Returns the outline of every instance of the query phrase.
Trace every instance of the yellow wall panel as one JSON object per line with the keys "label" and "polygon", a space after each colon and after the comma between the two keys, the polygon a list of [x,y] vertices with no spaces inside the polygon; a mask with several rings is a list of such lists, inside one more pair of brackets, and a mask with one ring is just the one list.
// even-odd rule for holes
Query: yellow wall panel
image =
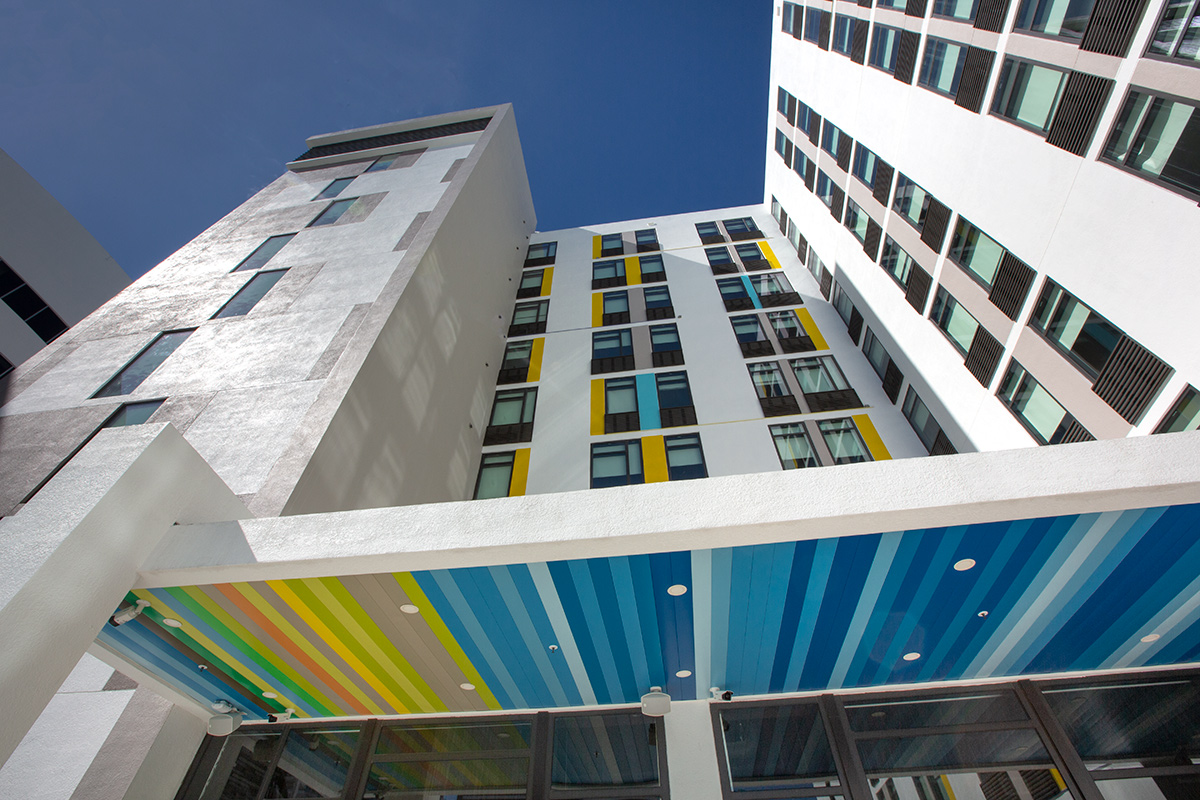
{"label": "yellow wall panel", "polygon": [[765,240],[758,243],[764,254],[764,256],[774,269],[780,269],[781,265],[770,247]]}
{"label": "yellow wall panel", "polygon": [[667,467],[664,436],[651,436],[641,439],[643,467],[645,482],[650,483],[667,481],[669,477]]}
{"label": "yellow wall panel", "polygon": [[874,460],[879,461],[892,459],[868,414],[859,414],[852,417],[866,445]]}
{"label": "yellow wall panel", "polygon": [[597,292],[592,295],[592,327],[601,327],[603,320],[603,292]]}
{"label": "yellow wall panel", "polygon": [[540,296],[545,297],[550,295],[554,268],[552,267],[546,267],[544,270],[543,279]]}
{"label": "yellow wall panel", "polygon": [[602,237],[598,235],[593,237],[593,259],[599,259],[601,256],[602,244]]}
{"label": "yellow wall panel", "polygon": [[604,435],[604,418],[605,406],[604,379],[592,379],[591,384],[591,435]]}
{"label": "yellow wall panel", "polygon": [[815,323],[810,312],[806,309],[796,309],[795,313],[805,331],[812,340],[817,350],[824,350],[829,349],[828,345]]}
{"label": "yellow wall panel", "polygon": [[627,285],[637,285],[641,283],[640,262],[637,256],[625,257],[625,266]]}
{"label": "yellow wall panel", "polygon": [[513,469],[510,484],[509,496],[523,496],[526,491],[529,467],[530,453],[529,448],[515,450]]}
{"label": "yellow wall panel", "polygon": [[545,338],[540,337],[533,340],[527,377],[527,382],[535,382],[540,380],[540,371],[542,366],[542,362]]}

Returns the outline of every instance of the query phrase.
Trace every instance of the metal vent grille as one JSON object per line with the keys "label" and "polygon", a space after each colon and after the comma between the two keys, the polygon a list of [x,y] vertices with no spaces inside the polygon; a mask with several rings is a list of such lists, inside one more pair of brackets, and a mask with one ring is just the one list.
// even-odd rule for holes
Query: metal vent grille
{"label": "metal vent grille", "polygon": [[902,30],[897,47],[897,56],[893,78],[911,86],[913,80],[916,58],[920,42],[920,34],[914,31]]}
{"label": "metal vent grille", "polygon": [[852,308],[850,318],[847,329],[851,339],[857,344],[863,327],[863,318],[861,314],[856,308]]}
{"label": "metal vent grille", "polygon": [[844,190],[837,186],[832,186],[832,202],[830,208],[830,212],[833,217],[840,222],[841,220],[845,196]]}
{"label": "metal vent grille", "polygon": [[980,788],[986,800],[1020,800],[1020,797],[1007,773],[1003,772],[983,773],[980,777]]}
{"label": "metal vent grille", "polygon": [[797,254],[802,264],[806,264],[808,244],[805,236],[796,229],[795,236],[797,240]]}
{"label": "metal vent grille", "polygon": [[915,262],[911,268],[907,282],[905,299],[918,313],[923,315],[925,306],[931,286],[931,275]]}
{"label": "metal vent grille", "polygon": [[1084,156],[1090,145],[1100,118],[1115,82],[1095,75],[1074,71],[1069,74],[1067,82],[1047,135],[1046,142],[1079,156]]}
{"label": "metal vent grille", "polygon": [[907,0],[905,11],[906,15],[913,17],[924,18],[926,10],[926,0]]}
{"label": "metal vent grille", "polygon": [[872,190],[873,197],[886,207],[889,205],[891,185],[894,174],[894,168],[889,164],[885,162],[877,160],[874,180]]}
{"label": "metal vent grille", "polygon": [[1137,424],[1172,372],[1170,367],[1128,336],[1123,336],[1106,362],[1092,388],[1095,393],[1130,423]]}
{"label": "metal vent grille", "polygon": [[977,10],[974,25],[976,29],[999,33],[1002,29],[1007,16],[1010,0],[980,0]]}
{"label": "metal vent grille", "polygon": [[997,367],[1003,351],[1003,346],[999,341],[983,328],[979,326],[973,338],[965,360],[965,366],[978,381],[985,387],[989,386]]}
{"label": "metal vent grille", "polygon": [[827,301],[830,298],[831,294],[833,279],[832,273],[823,267],[822,268],[820,282],[820,291]]}
{"label": "metal vent grille", "polygon": [[818,45],[820,49],[826,50],[830,50],[830,44],[831,24],[832,16],[830,12],[825,11],[821,11],[818,39]]}
{"label": "metal vent grille", "polygon": [[976,113],[980,111],[987,88],[995,57],[994,51],[972,46],[967,51],[955,100],[956,105]]}
{"label": "metal vent grille", "polygon": [[804,177],[804,180],[806,187],[810,192],[814,190],[816,174],[816,164],[811,160],[809,160],[806,165],[806,173]]}
{"label": "metal vent grille", "polygon": [[790,415],[802,413],[800,406],[796,397],[792,395],[777,396],[760,398],[760,406],[765,417]]}
{"label": "metal vent grille", "polygon": [[926,244],[936,253],[940,253],[949,224],[952,213],[949,208],[931,196],[921,234],[921,240]]}
{"label": "metal vent grille", "polygon": [[866,254],[873,262],[877,260],[879,248],[881,240],[882,230],[880,226],[873,220],[868,218],[867,229],[865,233],[863,244],[863,249]]}
{"label": "metal vent grille", "polygon": [[882,382],[883,388],[888,399],[894,404],[897,402],[904,377],[902,373],[893,361],[889,360]]}
{"label": "metal vent grille", "polygon": [[857,408],[863,408],[861,401],[853,389],[846,389],[842,390],[834,390],[822,392],[807,393],[803,396],[811,413]]}
{"label": "metal vent grille", "polygon": [[956,454],[958,452],[945,435],[943,431],[939,430],[935,438],[930,451],[931,456]]}
{"label": "metal vent grille", "polygon": [[810,125],[808,134],[809,142],[816,146],[819,146],[819,133],[821,128],[822,120],[821,116],[811,112],[809,115]]}
{"label": "metal vent grille", "polygon": [[[1060,439],[1057,443],[1070,443],[1094,441],[1095,437],[1089,432],[1076,420],[1072,418],[1063,432]],[[1033,795],[1036,797],[1057,797],[1057,788],[1055,792],[1049,795]],[[1053,785],[1053,780],[1051,777],[1051,785]],[[1025,774],[1023,771],[1022,775],[1024,778]],[[1030,779],[1026,778],[1027,783]]]}
{"label": "metal vent grille", "polygon": [[1011,320],[1016,320],[1026,299],[1035,274],[1034,270],[1017,258],[1011,252],[1004,251],[988,299]]}
{"label": "metal vent grille", "polygon": [[[868,42],[868,21],[864,19],[857,19],[854,23],[854,27],[852,37],[850,58],[855,63],[862,64],[865,62],[865,58]],[[870,0],[867,0],[867,5],[870,6]]]}
{"label": "metal vent grille", "polygon": [[1130,45],[1146,5],[1145,0],[1097,0],[1094,6],[1079,49],[1120,57],[1128,55]]}
{"label": "metal vent grille", "polygon": [[842,131],[838,144],[837,162],[838,167],[844,171],[849,171],[853,144],[853,140]]}
{"label": "metal vent grille", "polygon": [[1053,774],[1050,770],[1041,769],[1039,770],[1021,770],[1020,774],[1033,800],[1054,800],[1061,792]]}
{"label": "metal vent grille", "polygon": [[355,152],[389,146],[429,140],[467,133],[479,132],[485,129],[491,118],[487,117],[478,119],[359,139],[311,148],[295,160],[300,161]]}

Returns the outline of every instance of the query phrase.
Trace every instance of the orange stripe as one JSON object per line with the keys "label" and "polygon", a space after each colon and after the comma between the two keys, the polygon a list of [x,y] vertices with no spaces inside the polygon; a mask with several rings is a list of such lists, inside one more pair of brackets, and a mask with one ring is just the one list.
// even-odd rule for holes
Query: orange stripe
{"label": "orange stripe", "polygon": [[356,698],[338,681],[322,668],[295,643],[230,584],[214,584],[214,587],[256,623],[259,627],[293,656],[302,663],[340,697],[359,713],[366,715],[372,712]]}

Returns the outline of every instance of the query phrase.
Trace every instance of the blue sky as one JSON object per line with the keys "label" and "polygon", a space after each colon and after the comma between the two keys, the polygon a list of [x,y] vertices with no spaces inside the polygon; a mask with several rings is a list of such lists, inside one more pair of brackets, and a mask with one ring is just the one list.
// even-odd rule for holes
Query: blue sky
{"label": "blue sky", "polygon": [[280,174],[284,163],[302,153],[308,135],[503,102],[513,102],[541,230],[762,201],[772,0],[347,0],[321,3],[308,0],[114,0],[104,3],[75,0],[0,0],[0,145],[65,205],[133,276],[140,275]]}

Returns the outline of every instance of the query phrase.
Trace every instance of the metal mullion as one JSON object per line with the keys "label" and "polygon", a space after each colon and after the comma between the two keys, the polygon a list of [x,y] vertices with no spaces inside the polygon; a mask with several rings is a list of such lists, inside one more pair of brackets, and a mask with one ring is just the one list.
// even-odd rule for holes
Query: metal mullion
{"label": "metal mullion", "polygon": [[382,727],[377,719],[367,719],[360,728],[359,734],[360,738],[358,746],[347,771],[347,776],[342,796],[348,800],[356,800],[364,794],[366,788],[365,784],[370,770],[371,758],[379,732]]}
{"label": "metal mullion", "polygon": [[835,695],[823,694],[817,700],[842,787],[842,795],[852,800],[875,800],[869,783],[856,746],[842,699]]}
{"label": "metal mullion", "polygon": [[965,723],[957,725],[945,725],[933,727],[908,728],[868,731],[852,731],[851,736],[856,740],[871,740],[876,739],[938,735],[1011,730],[1037,729],[1037,724],[1032,720],[997,723]]}
{"label": "metal mullion", "polygon": [[543,711],[536,714],[531,724],[531,756],[528,774],[527,793],[528,800],[545,800],[550,792],[552,760],[551,756],[552,738],[552,721],[548,712]]}
{"label": "metal mullion", "polygon": [[1106,780],[1142,778],[1158,776],[1179,775],[1200,774],[1200,764],[1148,767],[1130,767],[1114,769],[1096,770],[1088,770],[1092,777],[1098,782]]}
{"label": "metal mullion", "polygon": [[428,761],[475,760],[526,757],[531,753],[529,748],[523,749],[487,750],[453,751],[436,751],[411,753],[377,754],[372,759],[372,763],[418,762]]}
{"label": "metal mullion", "polygon": [[287,739],[291,736],[294,731],[290,729],[284,731],[275,747],[275,751],[269,761],[258,790],[255,796],[255,800],[260,800],[264,797],[270,781],[286,746]]}
{"label": "metal mullion", "polygon": [[1051,709],[1046,699],[1032,682],[1026,679],[1016,682],[1017,695],[1032,718],[1038,723],[1044,736],[1044,742],[1068,789],[1077,800],[1104,800],[1098,786]]}
{"label": "metal mullion", "polygon": [[547,796],[551,800],[607,800],[611,798],[631,798],[666,797],[661,784],[646,786],[627,786],[619,785],[604,787],[555,788],[550,785]]}

